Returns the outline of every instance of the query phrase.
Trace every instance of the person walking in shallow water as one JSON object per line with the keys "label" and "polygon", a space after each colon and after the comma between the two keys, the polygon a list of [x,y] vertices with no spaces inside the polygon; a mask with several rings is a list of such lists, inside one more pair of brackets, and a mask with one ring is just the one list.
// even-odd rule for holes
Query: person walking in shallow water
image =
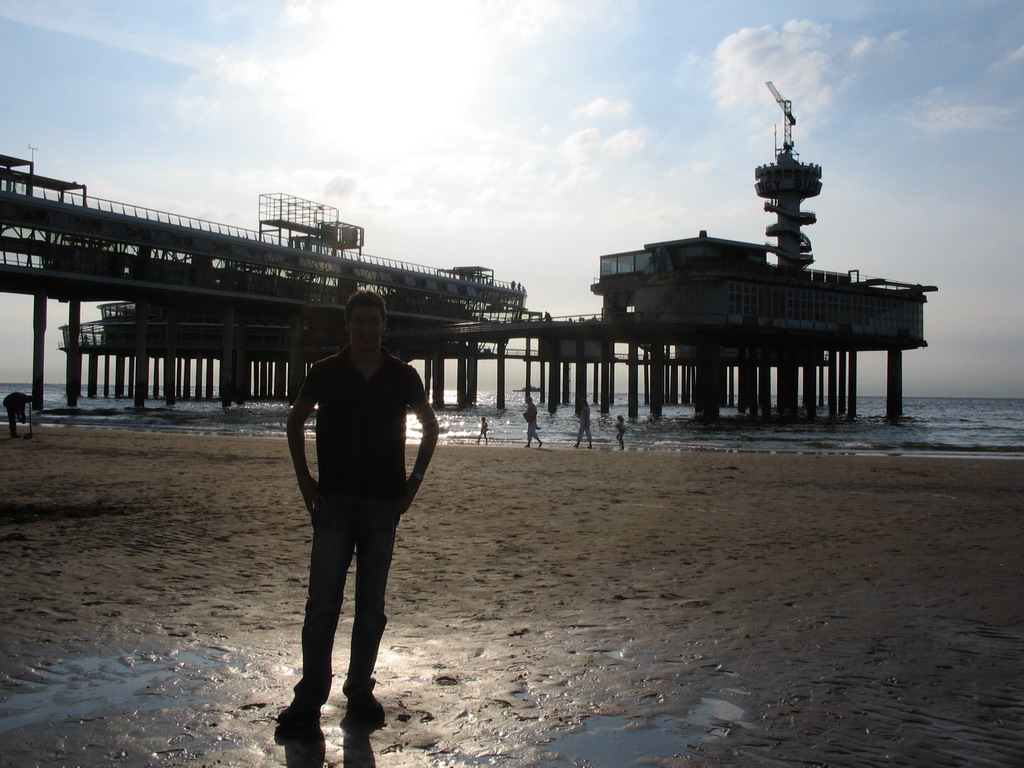
{"label": "person walking in shallow water", "polygon": [[[373,673],[386,621],[385,594],[398,522],[413,502],[431,460],[439,432],[437,418],[428,402],[419,373],[380,346],[387,316],[384,301],[375,293],[360,290],[350,298],[344,310],[350,343],[338,353],[312,365],[288,417],[286,432],[298,485],[313,528],[308,595],[302,632],[302,677],[294,689],[294,701],[276,718],[283,731],[304,733],[319,728],[320,710],[331,692],[333,646],[350,562],[355,558],[355,601],[348,673],[342,690],[348,699],[347,721],[372,726],[384,724],[384,709],[374,696]],[[410,409],[422,425],[422,437],[411,474],[405,475],[405,417]],[[304,424],[316,406],[316,440],[319,478],[313,479],[306,460]]]}
{"label": "person walking in shallow water", "polygon": [[588,441],[588,448],[592,449],[591,420],[591,414],[589,406],[587,402],[583,400],[579,413],[579,428],[574,448],[579,448],[583,436],[585,435]]}
{"label": "person walking in shallow water", "polygon": [[527,435],[528,441],[525,447],[530,447],[534,438],[538,443],[538,447],[542,447],[543,444],[539,436],[537,429],[537,419],[538,413],[537,408],[533,401],[531,396],[526,395],[526,410],[523,415],[527,423]]}
{"label": "person walking in shallow water", "polygon": [[488,434],[489,426],[487,420],[485,416],[481,416],[480,421],[480,431],[476,442],[479,444],[482,437],[484,441],[485,445],[488,444]]}
{"label": "person walking in shallow water", "polygon": [[618,415],[616,423],[616,437],[620,450],[624,450],[624,441],[625,425],[623,415]]}

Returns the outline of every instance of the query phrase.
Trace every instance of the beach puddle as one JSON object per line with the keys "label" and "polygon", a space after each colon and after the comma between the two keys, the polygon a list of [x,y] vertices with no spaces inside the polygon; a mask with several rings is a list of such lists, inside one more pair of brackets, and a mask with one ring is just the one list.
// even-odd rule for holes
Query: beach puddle
{"label": "beach puddle", "polygon": [[725,699],[706,697],[683,718],[666,716],[646,719],[601,716],[590,718],[585,722],[583,731],[567,735],[544,745],[547,749],[573,761],[581,761],[590,768],[625,768],[649,764],[650,758],[665,758],[685,756],[700,757],[699,747],[703,743],[724,738],[736,727],[749,728],[753,726],[746,720],[746,711]]}
{"label": "beach puddle", "polygon": [[165,655],[137,653],[114,656],[85,656],[64,658],[37,667],[1,689],[3,700],[0,704],[0,733],[24,727],[90,716],[107,711],[147,711],[165,708],[184,707],[212,700],[208,696],[211,673],[228,668],[241,669],[235,653],[222,648],[200,647]]}

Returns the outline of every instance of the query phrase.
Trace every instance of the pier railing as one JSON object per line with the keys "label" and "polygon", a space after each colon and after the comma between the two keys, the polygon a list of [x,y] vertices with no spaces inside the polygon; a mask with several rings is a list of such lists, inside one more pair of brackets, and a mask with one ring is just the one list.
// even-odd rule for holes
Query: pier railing
{"label": "pier railing", "polygon": [[[52,202],[79,206],[102,212],[203,232],[219,236],[293,248],[319,256],[358,261],[383,268],[423,274],[445,280],[481,284],[513,291],[519,290],[519,283],[496,280],[489,276],[474,277],[454,274],[452,269],[439,268],[398,260],[373,256],[357,251],[337,249],[305,240],[294,243],[283,242],[277,232],[263,232],[246,228],[111,200],[96,197],[77,192],[58,191],[44,188],[34,188],[32,196]],[[2,254],[5,264],[9,264],[6,254]],[[30,266],[16,263],[11,265]]]}

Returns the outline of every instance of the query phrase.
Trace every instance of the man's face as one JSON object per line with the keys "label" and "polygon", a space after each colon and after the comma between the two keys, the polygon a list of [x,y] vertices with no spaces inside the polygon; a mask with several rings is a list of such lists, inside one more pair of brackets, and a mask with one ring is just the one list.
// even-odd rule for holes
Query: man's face
{"label": "man's face", "polygon": [[366,306],[355,307],[349,322],[349,329],[350,342],[354,348],[365,350],[373,350],[379,347],[385,324],[378,309]]}

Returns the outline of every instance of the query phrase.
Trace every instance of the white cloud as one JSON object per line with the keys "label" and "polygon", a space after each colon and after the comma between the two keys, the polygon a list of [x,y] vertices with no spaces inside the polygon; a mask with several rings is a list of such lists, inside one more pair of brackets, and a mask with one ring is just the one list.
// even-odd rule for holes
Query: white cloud
{"label": "white cloud", "polygon": [[481,11],[490,21],[489,26],[497,37],[505,44],[516,45],[532,41],[540,37],[564,18],[565,12],[564,4],[558,0],[488,0],[481,4]]}
{"label": "white cloud", "polygon": [[619,132],[605,139],[597,128],[590,128],[574,133],[562,142],[560,149],[564,157],[571,166],[582,165],[601,158],[622,159],[638,154],[645,148],[645,142],[637,131],[628,129]]}
{"label": "white cloud", "polygon": [[282,10],[282,17],[287,25],[302,25],[307,24],[312,21],[314,16],[312,0],[289,0]]}
{"label": "white cloud", "polygon": [[622,159],[639,154],[645,147],[645,141],[637,130],[627,129],[614,134],[603,143],[603,149],[607,155],[618,159]]}
{"label": "white cloud", "polygon": [[880,42],[878,38],[871,36],[864,36],[858,39],[852,47],[850,55],[854,58],[861,58],[881,47],[884,50],[892,50],[902,45],[906,32],[905,30],[899,30],[888,35],[885,39]]}
{"label": "white cloud", "polygon": [[800,101],[802,110],[812,111],[832,101],[833,90],[824,80],[833,59],[823,48],[831,35],[830,26],[806,20],[790,20],[779,31],[773,27],[745,28],[725,38],[716,48],[714,76],[717,82],[712,92],[722,108],[729,108],[749,104],[761,106],[767,94],[764,85],[765,81],[773,81],[787,99]]}
{"label": "white cloud", "polygon": [[561,147],[562,154],[570,165],[579,165],[584,163],[593,155],[599,151],[601,143],[601,132],[595,128],[590,128],[574,133],[562,142]]}
{"label": "white cloud", "polygon": [[943,135],[960,131],[990,130],[1007,122],[1013,116],[1013,110],[1008,107],[955,103],[946,97],[942,89],[937,89],[931,95],[916,102],[905,119],[908,124],[930,135]]}
{"label": "white cloud", "polygon": [[633,106],[632,102],[625,99],[613,101],[603,96],[592,101],[586,105],[573,110],[572,115],[579,116],[596,118],[605,117],[620,117],[628,115],[632,112]]}
{"label": "white cloud", "polygon": [[1022,46],[1013,51],[1007,56],[1006,61],[1009,63],[1013,63],[1019,61],[1024,61],[1024,44]]}
{"label": "white cloud", "polygon": [[856,57],[861,57],[867,55],[877,44],[877,38],[869,36],[865,36],[860,38],[854,45],[851,51],[851,56]]}
{"label": "white cloud", "polygon": [[345,172],[339,172],[330,179],[325,186],[325,194],[332,199],[336,199],[345,200],[351,198],[358,190],[360,186],[360,180],[356,174]]}

